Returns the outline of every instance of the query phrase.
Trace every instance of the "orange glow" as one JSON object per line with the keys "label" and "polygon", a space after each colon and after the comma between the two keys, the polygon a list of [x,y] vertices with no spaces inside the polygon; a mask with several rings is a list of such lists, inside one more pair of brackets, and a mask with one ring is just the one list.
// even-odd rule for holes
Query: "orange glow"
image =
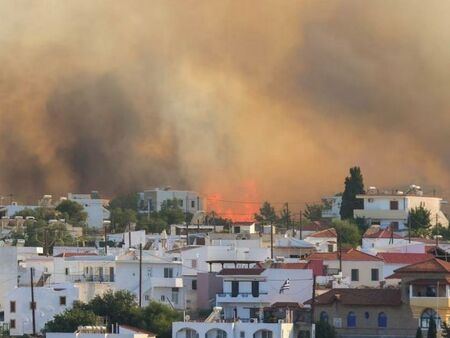
{"label": "orange glow", "polygon": [[223,194],[218,192],[207,195],[207,208],[209,212],[213,211],[216,212],[219,217],[230,219],[234,221],[254,221],[254,214],[259,211],[260,203],[259,198],[260,198],[255,181],[250,180],[241,184],[240,191],[242,191],[238,199],[231,199],[225,198]]}

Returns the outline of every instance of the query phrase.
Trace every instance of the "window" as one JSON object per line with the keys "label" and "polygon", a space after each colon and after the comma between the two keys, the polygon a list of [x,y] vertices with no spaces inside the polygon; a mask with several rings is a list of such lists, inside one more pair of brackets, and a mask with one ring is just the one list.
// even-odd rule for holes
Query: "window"
{"label": "window", "polygon": [[328,318],[328,313],[326,311],[322,311],[320,314],[320,321],[328,323],[329,317]]}
{"label": "window", "polygon": [[349,312],[347,318],[347,327],[356,327],[356,316],[354,312]]}
{"label": "window", "polygon": [[65,268],[65,275],[69,275],[69,268]]}
{"label": "window", "polygon": [[10,301],[10,313],[15,313],[16,311],[16,302],[14,301]]}
{"label": "window", "polygon": [[59,302],[61,306],[65,306],[66,304],[66,297],[64,296],[60,296],[59,298]]}
{"label": "window", "polygon": [[259,281],[252,281],[252,296],[255,297],[259,297]]}
{"label": "window", "polygon": [[197,280],[192,280],[192,282],[191,286],[192,290],[197,290]]}
{"label": "window", "polygon": [[191,208],[195,208],[195,201],[191,201]]}
{"label": "window", "polygon": [[85,269],[85,273],[88,274],[89,274],[89,267],[86,267]]}
{"label": "window", "polygon": [[186,329],[186,336],[184,337],[189,338],[198,338],[199,336],[199,334],[194,330],[190,329]]}
{"label": "window", "polygon": [[359,269],[351,269],[351,281],[359,281]]}
{"label": "window", "polygon": [[397,210],[399,209],[399,205],[398,201],[394,200],[390,201],[390,210]]}
{"label": "window", "polygon": [[237,281],[232,281],[231,284],[232,289],[231,294],[232,297],[237,297],[239,293],[239,282]]}
{"label": "window", "polygon": [[374,201],[374,199],[372,198],[368,198],[368,203],[373,203]]}
{"label": "window", "polygon": [[161,298],[160,298],[162,302],[165,302],[165,295],[161,295]]}
{"label": "window", "polygon": [[240,338],[245,338],[245,331],[240,331]]}
{"label": "window", "polygon": [[328,244],[328,252],[333,252],[334,250],[334,245],[332,244]]}
{"label": "window", "polygon": [[182,207],[183,207],[183,200],[181,199],[179,199],[179,206]]}
{"label": "window", "polygon": [[193,259],[192,261],[192,265],[191,263],[193,269],[197,268],[197,263],[198,265],[197,259]]}
{"label": "window", "polygon": [[371,280],[374,281],[378,281],[379,279],[379,269],[371,269]]}
{"label": "window", "polygon": [[430,317],[431,318],[435,319],[436,327],[441,327],[441,319],[433,309],[427,308],[429,309],[424,310],[420,318],[420,324],[421,328],[428,328],[429,326]]}
{"label": "window", "polygon": [[164,278],[173,278],[173,268],[164,268]]}
{"label": "window", "polygon": [[387,327],[387,317],[385,313],[384,312],[380,312],[378,315],[378,327],[385,328]]}
{"label": "window", "polygon": [[178,288],[172,288],[172,295],[171,299],[174,304],[178,304],[179,300],[178,301],[179,297],[179,292]]}
{"label": "window", "polygon": [[146,301],[149,301],[150,298],[149,295],[145,295],[144,298]]}
{"label": "window", "polygon": [[272,331],[268,330],[262,330],[261,333],[261,338],[272,338],[273,336]]}
{"label": "window", "polygon": [[13,319],[11,319],[10,322],[10,327],[11,329],[15,329],[16,327],[16,321]]}

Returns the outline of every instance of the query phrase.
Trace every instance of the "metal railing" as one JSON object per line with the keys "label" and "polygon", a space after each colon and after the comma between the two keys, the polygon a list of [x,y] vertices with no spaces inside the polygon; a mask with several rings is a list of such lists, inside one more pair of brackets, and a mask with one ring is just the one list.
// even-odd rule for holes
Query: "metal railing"
{"label": "metal railing", "polygon": [[107,275],[103,274],[103,275],[98,274],[92,275],[89,274],[85,275],[84,274],[76,275],[71,274],[66,276],[67,281],[69,281],[73,283],[80,282],[94,282],[98,283],[107,282],[114,282],[116,276],[112,275]]}

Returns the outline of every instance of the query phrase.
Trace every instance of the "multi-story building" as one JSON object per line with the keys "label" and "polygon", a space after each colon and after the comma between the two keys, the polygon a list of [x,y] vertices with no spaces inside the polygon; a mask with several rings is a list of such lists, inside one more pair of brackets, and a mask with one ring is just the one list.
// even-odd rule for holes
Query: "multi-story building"
{"label": "multi-story building", "polygon": [[315,253],[308,257],[308,261],[318,260],[322,261],[324,266],[324,270],[323,274],[326,276],[338,275],[341,270],[342,276],[350,278],[350,285],[353,287],[360,287],[364,286],[369,287],[375,287],[380,286],[380,282],[383,281],[383,261],[381,258],[353,249],[334,252],[323,252]]}
{"label": "multi-story building", "polygon": [[425,333],[429,326],[430,318],[434,319],[439,330],[443,321],[450,322],[450,263],[436,258],[433,258],[428,260],[409,265],[395,270],[393,275],[389,278],[401,279],[401,294],[403,301],[409,305],[411,315],[416,320],[416,325],[422,328]]}
{"label": "multi-story building", "polygon": [[109,210],[105,207],[109,201],[99,198],[97,191],[90,194],[79,194],[69,193],[67,199],[78,203],[83,206],[84,210],[87,214],[87,224],[92,227],[99,228],[103,227],[104,221],[110,219],[110,214]]}
{"label": "multi-story building", "polygon": [[302,304],[311,297],[313,278],[312,270],[308,269],[301,270],[297,269],[249,268],[233,268],[229,269],[224,269],[217,275],[223,278],[223,293],[216,295],[216,305],[223,309],[223,317],[227,320],[229,319],[245,321],[263,321],[264,317],[264,309],[276,303],[284,303],[282,302]]}
{"label": "multi-story building", "polygon": [[146,190],[142,192],[138,193],[139,200],[138,209],[140,213],[147,213],[155,211],[161,211],[162,202],[176,199],[178,202],[181,209],[186,212],[193,213],[206,209],[205,202],[198,193],[193,191],[175,190],[168,187],[166,188],[157,188],[150,190]]}
{"label": "multi-story building", "polygon": [[335,220],[339,220],[341,219],[340,212],[342,201],[342,195],[340,194],[335,194],[337,195],[322,198],[323,203],[324,207],[322,211],[322,218],[325,218]]}
{"label": "multi-story building", "polygon": [[[165,256],[157,253],[153,254],[148,251],[144,251],[142,258],[142,304],[146,305],[152,300],[158,301],[170,306],[175,309],[185,309],[185,298],[183,286],[182,269],[182,261],[175,257]],[[140,261],[138,252],[131,252],[116,258],[116,274],[114,287],[118,290],[126,289],[133,293],[139,298],[139,281]]]}
{"label": "multi-story building", "polygon": [[337,234],[335,228],[331,228],[324,230],[311,234],[305,238],[305,241],[313,244],[316,251],[321,252],[333,252],[337,250]]}
{"label": "multi-story building", "polygon": [[365,218],[369,224],[378,224],[384,228],[389,226],[396,231],[406,231],[410,210],[422,206],[430,211],[430,218],[432,226],[438,223],[448,228],[449,221],[441,210],[442,198],[431,196],[425,196],[420,187],[412,185],[407,193],[398,190],[392,191],[387,191],[381,192],[374,187],[369,188],[365,194],[357,195],[356,197],[363,200],[364,204],[363,209],[354,209],[354,218]]}
{"label": "multi-story building", "polygon": [[[44,327],[46,322],[52,320],[55,315],[63,312],[73,306],[73,303],[79,299],[78,290],[74,285],[70,283],[59,284],[48,287],[34,287],[34,294],[35,328],[36,332],[40,332]],[[31,287],[17,287],[8,292],[7,305],[5,311],[5,321],[9,326],[10,336],[20,336],[33,333],[32,309],[34,304],[31,301]]]}

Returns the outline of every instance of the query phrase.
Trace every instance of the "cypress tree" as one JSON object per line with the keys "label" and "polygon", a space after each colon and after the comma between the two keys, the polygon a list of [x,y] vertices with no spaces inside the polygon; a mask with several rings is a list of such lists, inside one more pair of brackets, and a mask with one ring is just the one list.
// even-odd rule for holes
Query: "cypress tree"
{"label": "cypress tree", "polygon": [[429,326],[427,334],[427,338],[436,338],[437,336],[437,332],[436,323],[433,317],[431,317],[429,321]]}
{"label": "cypress tree", "polygon": [[345,188],[342,196],[342,200],[340,212],[341,218],[344,220],[353,218],[353,209],[363,209],[363,199],[357,199],[356,195],[364,193],[364,189],[363,176],[360,167],[355,167],[349,169],[350,174],[351,175],[345,178]]}

